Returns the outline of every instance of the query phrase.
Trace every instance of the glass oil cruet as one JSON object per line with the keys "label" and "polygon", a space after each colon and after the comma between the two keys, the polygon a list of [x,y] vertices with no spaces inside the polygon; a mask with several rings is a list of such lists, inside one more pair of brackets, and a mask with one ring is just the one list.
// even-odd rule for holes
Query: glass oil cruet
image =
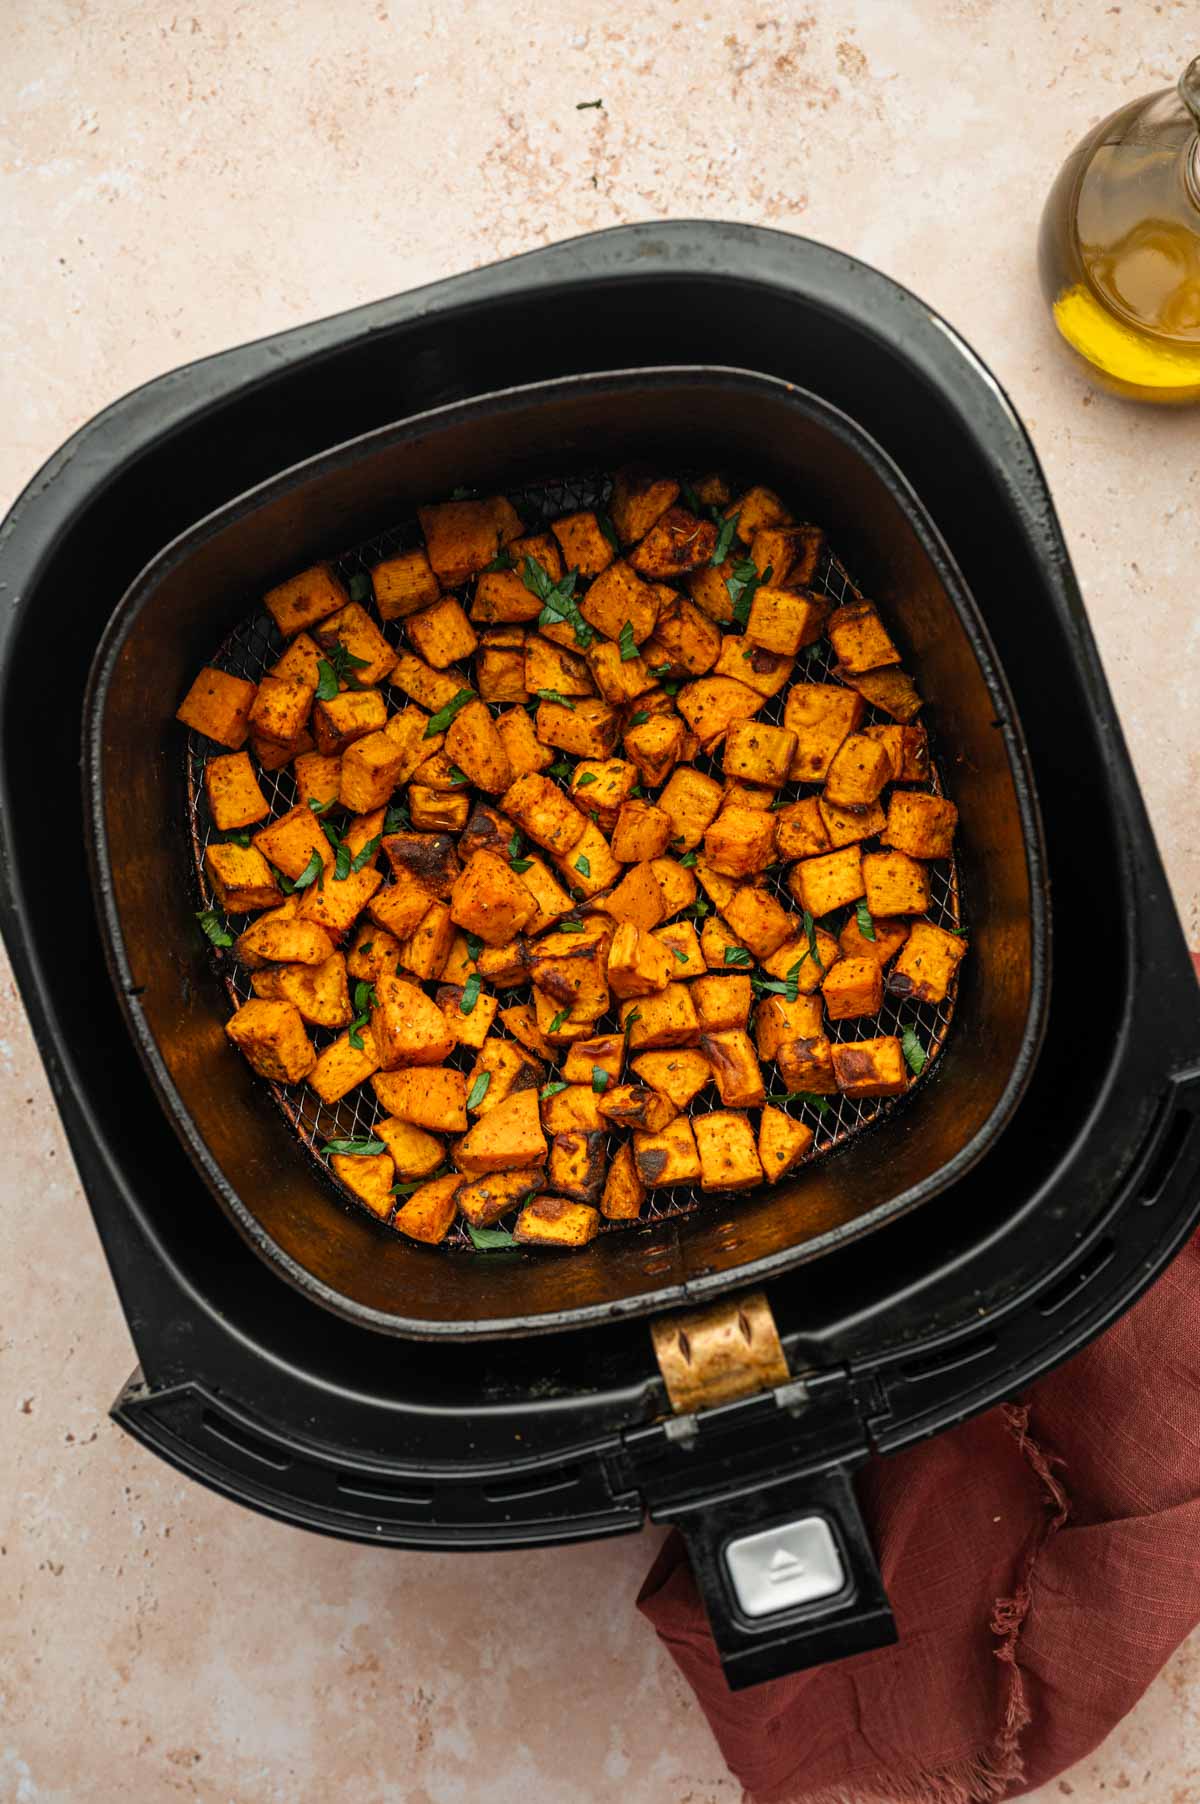
{"label": "glass oil cruet", "polygon": [[1080,142],[1062,169],[1046,203],[1040,230],[1039,261],[1042,286],[1061,337],[1087,365],[1090,378],[1130,398],[1178,403],[1200,401],[1200,59],[1194,59],[1176,87],[1144,98],[1113,113]]}

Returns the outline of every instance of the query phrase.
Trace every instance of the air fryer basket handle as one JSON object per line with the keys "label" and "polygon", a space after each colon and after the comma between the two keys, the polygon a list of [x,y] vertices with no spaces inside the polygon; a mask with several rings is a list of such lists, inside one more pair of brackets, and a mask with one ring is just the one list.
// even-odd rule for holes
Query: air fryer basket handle
{"label": "air fryer basket handle", "polygon": [[896,1642],[896,1627],[847,1467],[838,1466],[819,1473],[785,1478],[764,1487],[670,1513],[683,1535],[728,1684],[733,1691]]}

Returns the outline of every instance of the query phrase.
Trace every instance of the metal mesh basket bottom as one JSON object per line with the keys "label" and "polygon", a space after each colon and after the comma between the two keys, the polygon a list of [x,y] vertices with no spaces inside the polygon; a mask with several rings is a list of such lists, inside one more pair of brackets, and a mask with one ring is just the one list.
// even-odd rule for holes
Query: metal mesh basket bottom
{"label": "metal mesh basket bottom", "polygon": [[[340,1137],[366,1138],[385,1113],[367,1083],[335,1105],[326,1105],[312,1092],[271,1085],[274,1099],[330,1183],[350,1207],[363,1207],[334,1179],[319,1151],[326,1141]],[[914,1029],[928,1056],[922,1082],[944,1044],[954,1011],[954,987],[942,1005],[919,1005],[885,995],[883,1007],[874,1019],[828,1023],[828,1035],[836,1042]],[[813,1129],[812,1159],[822,1156],[882,1118],[899,1099],[854,1100],[835,1095],[824,1099],[824,1108],[796,1101],[777,1105]],[[287,643],[261,606],[241,621],[211,658],[212,665],[256,682],[281,655]],[[510,498],[531,532],[568,512],[606,505],[609,486],[599,478],[543,481],[510,493]],[[215,752],[211,742],[190,732],[186,748],[189,825],[197,881],[205,908],[213,904],[202,861],[210,840],[218,836],[207,807],[203,779],[205,762]],[[332,563],[346,584],[383,559],[421,542],[417,522],[412,518],[340,554]],[[682,1186],[648,1192],[642,1215],[636,1222],[604,1222],[606,1232],[686,1214],[708,1204],[721,1208],[722,1197]],[[960,927],[958,874],[953,860],[931,864],[932,920],[946,927]],[[258,779],[274,815],[296,805],[295,785],[291,772],[258,770]],[[860,594],[839,561],[827,554],[817,585],[837,603]],[[253,996],[249,974],[228,957],[220,959],[223,980],[235,1008]],[[818,682],[831,680],[832,660],[828,641],[822,641],[809,659],[800,658],[797,679]],[[757,718],[776,725],[782,722],[785,691],[770,700]],[[458,1047],[448,1062],[466,1072],[474,1060],[470,1050]],[[471,1248],[465,1228],[460,1222],[445,1244],[450,1247]],[[331,1030],[309,1029],[318,1051],[337,1035]],[[788,907],[794,906],[776,871],[766,875]],[[935,747],[931,747],[931,788],[942,792]],[[851,911],[847,910],[821,923],[837,934]],[[785,793],[794,800],[813,791],[789,784]],[[689,1113],[703,1113],[714,1104],[697,1098]],[[384,634],[397,643],[397,627],[383,624]],[[887,717],[868,708],[867,721],[886,721]],[[721,772],[702,758],[700,768]]]}

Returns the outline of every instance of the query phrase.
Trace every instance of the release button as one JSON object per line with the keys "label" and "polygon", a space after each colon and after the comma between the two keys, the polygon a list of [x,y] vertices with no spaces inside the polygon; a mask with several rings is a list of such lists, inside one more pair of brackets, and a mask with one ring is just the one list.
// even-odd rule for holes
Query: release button
{"label": "release button", "polygon": [[845,1574],[840,1555],[827,1520],[819,1515],[784,1523],[730,1542],[725,1549],[725,1560],[739,1607],[746,1616],[759,1617],[834,1596],[844,1588]]}

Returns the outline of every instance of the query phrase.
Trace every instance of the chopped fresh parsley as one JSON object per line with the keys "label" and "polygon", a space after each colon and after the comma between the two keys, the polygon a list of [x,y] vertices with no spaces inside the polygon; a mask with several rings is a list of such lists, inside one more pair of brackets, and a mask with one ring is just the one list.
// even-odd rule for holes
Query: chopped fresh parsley
{"label": "chopped fresh parsley", "polygon": [[711,566],[718,567],[726,561],[737,529],[740,515],[736,513],[721,521],[715,546],[710,561]]}
{"label": "chopped fresh parsley", "polygon": [[824,971],[825,967],[820,957],[814,919],[811,913],[806,908],[803,912],[803,924],[808,944],[808,951],[807,956],[811,957],[818,968]]}
{"label": "chopped fresh parsley", "polygon": [[575,712],[575,702],[556,690],[540,689],[534,692],[539,701],[558,705]]}
{"label": "chopped fresh parsley", "polygon": [[387,808],[384,824],[384,835],[392,835],[404,830],[411,830],[411,817],[407,808],[404,804],[394,803]]}
{"label": "chopped fresh parsley", "polygon": [[602,99],[598,99],[593,101],[588,101],[577,103],[575,110],[603,109],[604,103]]}
{"label": "chopped fresh parsley", "polygon": [[547,1100],[563,1091],[569,1087],[565,1080],[557,1080],[545,1085],[540,1093],[541,1100]]}
{"label": "chopped fresh parsley", "polygon": [[732,576],[726,579],[726,589],[731,601],[734,621],[743,627],[747,625],[753,596],[760,584],[768,583],[772,574],[770,565],[761,576],[751,559],[742,559],[734,565]]}
{"label": "chopped fresh parsley", "polygon": [[477,963],[483,947],[482,938],[472,933],[467,933],[465,936],[467,953],[472,962]]}
{"label": "chopped fresh parsley", "polygon": [[549,1024],[548,1033],[558,1032],[568,1019],[571,1011],[569,1007],[557,1011]]}
{"label": "chopped fresh parsley", "polygon": [[310,798],[308,806],[313,813],[319,817],[328,812],[336,804],[336,797],[331,797],[323,801],[316,798]]}
{"label": "chopped fresh parsley", "polygon": [[632,661],[638,657],[638,647],[635,640],[632,622],[626,621],[621,628],[618,638],[621,661]]}
{"label": "chopped fresh parsley", "polygon": [[468,974],[459,1003],[460,1012],[465,1015],[469,1015],[474,1010],[481,990],[482,980],[480,972],[476,970]]}
{"label": "chopped fresh parsley", "polygon": [[876,940],[874,924],[865,899],[859,899],[856,905],[856,913],[857,923],[861,936],[865,939],[872,941]]}
{"label": "chopped fresh parsley", "polygon": [[523,560],[522,579],[525,585],[543,604],[537,623],[539,627],[566,622],[573,628],[577,645],[584,649],[590,646],[594,637],[593,629],[583,618],[574,597],[574,593],[578,572],[572,569],[555,583],[537,559],[528,553]]}
{"label": "chopped fresh parsley", "polygon": [[547,931],[554,933],[582,933],[584,929],[584,923],[576,919],[560,918]]}
{"label": "chopped fresh parsley", "polygon": [[361,603],[369,599],[372,593],[372,579],[366,571],[358,571],[350,579],[348,586],[348,591],[351,601]]}
{"label": "chopped fresh parsley", "polygon": [[510,1231],[501,1227],[478,1227],[468,1222],[466,1226],[469,1237],[475,1250],[482,1251],[498,1250],[515,1247],[519,1245],[514,1236]]}
{"label": "chopped fresh parsley", "polygon": [[584,771],[575,778],[574,785],[575,788],[584,787],[595,783],[598,779],[596,773],[588,771]]}
{"label": "chopped fresh parsley", "polygon": [[386,1152],[387,1148],[384,1142],[376,1137],[357,1139],[331,1139],[323,1149],[323,1156],[327,1158],[334,1154],[350,1156],[371,1156]]}
{"label": "chopped fresh parsley", "polygon": [[679,860],[680,865],[685,868],[691,868],[695,866],[698,860],[698,849],[693,849],[684,853]]}
{"label": "chopped fresh parsley", "polygon": [[501,548],[490,562],[484,566],[484,572],[491,573],[511,570],[516,567],[516,560],[506,548]]}
{"label": "chopped fresh parsley", "polygon": [[608,513],[603,510],[597,510],[596,516],[599,529],[613,550],[619,554],[620,550],[620,542],[614,525]]}
{"label": "chopped fresh parsley", "polygon": [[471,490],[467,487],[460,485],[452,489],[451,494],[451,500],[464,500],[469,498],[471,494]]}
{"label": "chopped fresh parsley", "polygon": [[563,780],[569,780],[573,773],[572,767],[565,758],[558,758],[548,769],[547,775]]}
{"label": "chopped fresh parsley", "polygon": [[469,782],[467,774],[460,769],[456,764],[451,763],[449,767],[449,773],[450,781],[457,786]]}
{"label": "chopped fresh parsley", "polygon": [[650,718],[649,712],[645,710],[637,710],[631,717],[630,722],[631,726],[639,726],[646,723]]}
{"label": "chopped fresh parsley", "polygon": [[802,1091],[796,1092],[783,1092],[767,1092],[765,1100],[770,1103],[782,1103],[797,1101],[814,1109],[820,1117],[830,1112],[830,1104],[815,1093]]}
{"label": "chopped fresh parsley", "polygon": [[293,881],[281,873],[279,877],[280,888],[285,895],[309,887],[323,877],[323,862],[319,851],[314,850],[302,873]]}
{"label": "chopped fresh parsley", "polygon": [[671,944],[669,949],[677,960],[686,964],[688,961],[688,954],[673,944]]}
{"label": "chopped fresh parsley", "polygon": [[696,491],[685,480],[680,481],[680,490],[686,505],[693,514],[699,515],[702,510],[702,505]]}
{"label": "chopped fresh parsley", "polygon": [[428,739],[446,730],[460,710],[470,702],[476,699],[475,692],[469,688],[464,688],[456,693],[450,702],[430,717],[423,732],[423,738]]}
{"label": "chopped fresh parsley", "polygon": [[623,1037],[626,1055],[628,1051],[633,1026],[642,1019],[641,1011],[634,1007],[625,1018],[623,1029]]}
{"label": "chopped fresh parsley", "polygon": [[601,1093],[607,1088],[609,1081],[609,1073],[602,1067],[596,1065],[592,1066],[591,1087],[594,1093]]}
{"label": "chopped fresh parsley", "polygon": [[519,830],[514,830],[508,846],[508,861],[511,869],[519,874],[531,868],[532,860],[524,857],[522,836]]}
{"label": "chopped fresh parsley", "polygon": [[353,1000],[355,1015],[348,1032],[349,1043],[355,1050],[364,1051],[364,1044],[360,1030],[369,1023],[371,1009],[376,1005],[377,999],[373,984],[365,980],[359,980],[355,986]]}
{"label": "chopped fresh parsley", "polygon": [[582,854],[575,860],[574,868],[585,877],[590,877],[591,873],[590,868],[590,862],[586,855]]}
{"label": "chopped fresh parsley", "polygon": [[901,1046],[905,1059],[915,1076],[920,1076],[928,1060],[928,1053],[913,1027],[909,1026],[903,1029],[900,1036]]}
{"label": "chopped fresh parsley", "polygon": [[215,909],[210,908],[197,912],[195,917],[199,923],[202,931],[214,947],[223,948],[234,945],[234,937],[219,917]]}
{"label": "chopped fresh parsley", "polygon": [[788,970],[783,980],[755,977],[750,980],[757,994],[774,993],[783,995],[788,1002],[796,1002],[799,991],[799,974],[802,960],[797,960]]}
{"label": "chopped fresh parsley", "polygon": [[484,1099],[490,1086],[491,1074],[488,1070],[479,1074],[472,1085],[466,1100],[466,1108],[475,1110]]}
{"label": "chopped fresh parsley", "polygon": [[349,867],[351,874],[358,874],[366,867],[378,851],[381,843],[382,835],[377,834],[364,843],[359,852],[352,857]]}
{"label": "chopped fresh parsley", "polygon": [[750,966],[753,962],[752,956],[748,950],[742,947],[727,946],[724,951],[724,964],[735,966]]}

